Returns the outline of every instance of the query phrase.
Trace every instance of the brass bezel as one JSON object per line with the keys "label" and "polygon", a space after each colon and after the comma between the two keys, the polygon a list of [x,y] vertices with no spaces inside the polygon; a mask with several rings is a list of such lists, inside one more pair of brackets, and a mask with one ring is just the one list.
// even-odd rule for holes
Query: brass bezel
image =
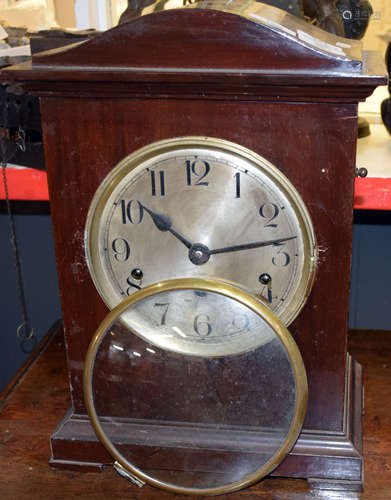
{"label": "brass bezel", "polygon": [[[99,225],[104,208],[112,192],[125,176],[140,165],[158,155],[179,149],[201,147],[214,152],[219,151],[227,152],[234,156],[244,158],[257,168],[262,170],[290,200],[294,209],[302,231],[303,237],[304,264],[299,286],[289,305],[278,317],[288,326],[295,319],[302,309],[311,291],[315,277],[318,254],[315,235],[310,215],[301,197],[289,180],[277,167],[256,153],[238,144],[222,139],[197,136],[187,136],[167,139],[152,143],[132,153],[119,162],[105,178],[97,190],[88,211],[84,237],[87,264],[93,281],[97,290],[107,306],[111,309],[117,305],[118,301],[113,300],[105,285],[107,280],[101,257],[99,253]],[[224,276],[218,276],[217,279],[224,280]]]}
{"label": "brass bezel", "polygon": [[[90,344],[85,361],[84,376],[84,397],[88,413],[97,436],[110,454],[131,476],[135,476],[140,481],[176,493],[200,495],[216,495],[228,493],[247,487],[269,474],[283,459],[289,452],[294,445],[300,433],[304,420],[307,406],[308,390],[306,372],[300,352],[294,340],[285,326],[270,309],[256,298],[238,287],[223,282],[194,278],[179,279],[171,280],[155,284],[138,291],[123,301],[109,313],[99,326]],[[108,438],[101,425],[93,403],[93,388],[92,384],[94,363],[99,347],[107,331],[123,312],[129,308],[132,304],[159,293],[175,290],[184,290],[193,289],[217,293],[237,301],[259,315],[273,330],[286,350],[292,367],[296,384],[296,403],[294,416],[288,433],[279,451],[259,470],[240,481],[219,487],[209,488],[186,488],[154,478],[129,462],[125,457],[121,455],[113,444]]]}

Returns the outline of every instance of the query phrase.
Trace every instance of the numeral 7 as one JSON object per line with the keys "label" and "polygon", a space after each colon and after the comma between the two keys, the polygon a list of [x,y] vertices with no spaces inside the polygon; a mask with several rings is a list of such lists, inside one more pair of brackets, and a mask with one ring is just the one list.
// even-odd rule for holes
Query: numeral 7
{"label": "numeral 7", "polygon": [[169,307],[170,304],[168,303],[156,303],[155,302],[154,307],[160,307],[163,309],[163,313],[161,319],[160,325],[166,325],[166,320],[167,314]]}

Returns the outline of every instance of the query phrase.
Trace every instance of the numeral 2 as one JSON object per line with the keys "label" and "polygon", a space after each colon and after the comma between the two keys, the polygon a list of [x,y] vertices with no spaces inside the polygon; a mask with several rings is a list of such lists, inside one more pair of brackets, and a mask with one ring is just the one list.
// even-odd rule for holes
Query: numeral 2
{"label": "numeral 2", "polygon": [[273,221],[278,217],[280,210],[279,208],[276,204],[272,203],[264,203],[266,204],[261,205],[259,212],[260,216],[263,218],[267,219],[267,221],[264,225],[265,228],[270,227],[276,228],[277,224],[271,222]]}

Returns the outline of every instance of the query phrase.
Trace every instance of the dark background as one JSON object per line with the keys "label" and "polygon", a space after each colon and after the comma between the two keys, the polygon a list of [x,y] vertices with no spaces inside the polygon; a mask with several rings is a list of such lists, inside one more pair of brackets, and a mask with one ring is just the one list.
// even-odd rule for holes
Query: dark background
{"label": "dark background", "polygon": [[[30,320],[34,330],[34,336],[32,340],[22,344],[16,336],[16,329],[22,322],[22,313],[16,279],[17,279],[12,249],[10,241],[9,220],[3,206],[0,213],[0,308],[1,320],[0,343],[0,392],[8,384],[16,372],[20,368],[50,327],[61,315],[52,230],[51,219],[47,208],[37,209],[38,203],[28,205],[27,210],[20,210],[20,204],[16,208],[15,221],[25,287],[26,299]],[[26,215],[23,211],[31,212]]]}

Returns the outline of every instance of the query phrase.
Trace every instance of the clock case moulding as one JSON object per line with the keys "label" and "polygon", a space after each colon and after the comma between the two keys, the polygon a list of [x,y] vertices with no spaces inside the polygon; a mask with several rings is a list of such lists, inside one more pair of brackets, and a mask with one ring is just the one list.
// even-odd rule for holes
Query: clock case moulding
{"label": "clock case moulding", "polygon": [[[4,70],[0,77],[5,81],[19,82],[31,93],[40,96],[45,149],[70,381],[71,407],[51,437],[52,465],[96,470],[113,461],[95,436],[87,416],[83,399],[82,378],[85,355],[94,332],[108,312],[90,278],[84,254],[84,229],[88,210],[95,191],[108,173],[123,157],[152,142],[177,136],[203,136],[216,137],[241,144],[269,160],[283,172],[298,190],[311,215],[319,247],[319,262],[313,289],[302,311],[289,328],[300,350],[306,367],[309,385],[308,409],[302,432],[293,450],[272,475],[307,478],[315,487],[361,489],[363,468],[361,441],[362,389],[361,367],[347,354],[347,340],[358,102],[369,96],[377,86],[386,83],[386,72],[380,55],[362,51],[359,42],[339,38],[322,31],[295,17],[263,4],[234,2],[228,7],[222,2],[208,2],[137,18],[83,43],[42,53],[28,62]],[[164,457],[165,443],[178,452],[181,429],[176,429],[178,449],[172,441],[172,430],[162,423],[154,425],[135,419],[132,439],[136,451],[139,433],[146,429],[156,434]]]}

